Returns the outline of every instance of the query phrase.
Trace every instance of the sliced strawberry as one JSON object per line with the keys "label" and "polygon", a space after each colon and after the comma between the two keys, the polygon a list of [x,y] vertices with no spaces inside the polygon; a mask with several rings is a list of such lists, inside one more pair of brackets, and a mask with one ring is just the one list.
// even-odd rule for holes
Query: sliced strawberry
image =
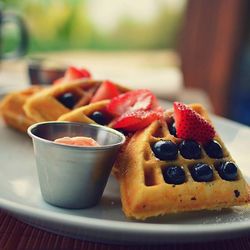
{"label": "sliced strawberry", "polygon": [[110,81],[106,80],[101,85],[97,90],[93,97],[92,98],[90,102],[91,103],[107,99],[111,99],[119,95],[120,93],[120,92],[116,86],[115,84]]}
{"label": "sliced strawberry", "polygon": [[90,72],[88,70],[81,68],[83,69],[79,69],[73,66],[70,66],[66,71],[64,77],[58,79],[53,82],[53,84],[58,84],[72,80],[74,80],[84,78],[90,78],[91,76]]}
{"label": "sliced strawberry", "polygon": [[83,78],[83,75],[81,71],[75,67],[74,66],[70,66],[67,70],[65,74],[64,78],[68,80],[73,80]]}
{"label": "sliced strawberry", "polygon": [[157,120],[161,119],[163,116],[163,112],[150,110],[144,111],[146,110],[135,110],[137,111],[132,111],[125,113],[117,118],[114,122],[112,127],[116,129],[124,129],[125,131],[132,132],[142,129],[146,127],[154,121]]}
{"label": "sliced strawberry", "polygon": [[82,73],[82,77],[91,78],[91,73],[87,70],[83,68],[81,70],[80,68],[81,75]]}
{"label": "sliced strawberry", "polygon": [[184,139],[190,139],[194,140],[203,144],[214,138],[215,134],[215,131],[211,124],[206,120],[199,114],[186,105],[182,103],[178,102],[174,102],[174,114],[177,137]]}
{"label": "sliced strawberry", "polygon": [[139,110],[147,110],[156,108],[159,105],[155,96],[151,91],[144,89],[140,89],[138,90],[130,91],[126,93],[120,95],[112,99],[108,106],[107,105],[107,110],[112,114],[118,116],[123,114],[126,112],[134,111]]}

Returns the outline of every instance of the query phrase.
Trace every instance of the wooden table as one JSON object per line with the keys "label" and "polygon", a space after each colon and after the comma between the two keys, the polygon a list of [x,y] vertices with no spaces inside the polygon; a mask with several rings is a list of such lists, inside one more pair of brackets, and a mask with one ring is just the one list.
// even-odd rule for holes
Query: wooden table
{"label": "wooden table", "polygon": [[250,250],[250,235],[235,239],[202,243],[170,244],[149,246],[151,245],[114,245],[91,242],[84,240],[79,240],[50,233],[33,227],[19,221],[5,212],[0,211],[0,249],[12,250],[34,249],[38,250],[53,249],[72,249],[105,250],[118,249],[122,250],[137,249],[145,249],[186,250]]}

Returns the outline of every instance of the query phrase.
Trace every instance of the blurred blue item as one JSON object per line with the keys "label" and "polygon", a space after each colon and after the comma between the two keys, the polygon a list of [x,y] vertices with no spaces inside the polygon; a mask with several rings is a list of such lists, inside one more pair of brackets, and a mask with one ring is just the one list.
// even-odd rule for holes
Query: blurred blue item
{"label": "blurred blue item", "polygon": [[247,46],[243,47],[239,61],[238,65],[239,65],[236,69],[232,84],[232,88],[230,92],[230,112],[229,117],[232,119],[244,124],[249,125],[250,125],[250,43],[248,43]]}

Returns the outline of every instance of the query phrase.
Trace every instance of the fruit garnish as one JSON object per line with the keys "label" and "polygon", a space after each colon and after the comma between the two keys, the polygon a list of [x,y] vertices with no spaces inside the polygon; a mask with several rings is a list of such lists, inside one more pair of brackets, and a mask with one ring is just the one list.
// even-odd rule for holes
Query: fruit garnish
{"label": "fruit garnish", "polygon": [[214,140],[212,140],[210,141],[204,145],[204,149],[208,156],[212,158],[218,159],[223,157],[223,151],[221,146],[218,141]]}
{"label": "fruit garnish", "polygon": [[238,169],[235,163],[228,161],[220,163],[218,167],[217,166],[217,170],[221,178],[228,181],[232,181],[236,180],[238,176],[237,169]]}
{"label": "fruit garnish", "polygon": [[185,172],[182,167],[178,166],[171,166],[164,168],[163,171],[162,171],[165,182],[169,184],[176,184],[176,185],[184,183],[186,178],[185,173]]}
{"label": "fruit garnish", "polygon": [[53,141],[56,143],[66,145],[75,146],[92,147],[100,146],[95,140],[89,137],[78,136],[76,137],[67,137],[59,138]]}
{"label": "fruit garnish", "polygon": [[159,111],[149,110],[135,110],[137,111],[133,111],[127,112],[115,119],[112,125],[113,128],[118,129],[124,129],[125,131],[134,132],[138,130],[142,129],[146,127],[153,122],[153,121],[158,120],[163,118],[163,112]]}
{"label": "fruit garnish", "polygon": [[110,81],[107,80],[103,82],[97,90],[93,97],[92,98],[90,102],[91,103],[107,99],[111,99],[119,95],[120,93],[120,92],[116,86],[115,84],[114,84]]}
{"label": "fruit garnish", "polygon": [[183,139],[189,139],[194,140],[203,144],[213,139],[215,135],[215,131],[212,125],[199,114],[185,104],[178,102],[174,102],[174,115],[177,137]]}
{"label": "fruit garnish", "polygon": [[89,71],[85,69],[81,68],[77,68],[73,66],[69,66],[64,75],[64,77],[58,79],[53,82],[53,84],[59,84],[65,82],[67,82],[73,80],[84,78],[91,78],[91,75]]}
{"label": "fruit garnish", "polygon": [[170,134],[176,137],[177,136],[176,133],[176,129],[174,121],[172,121],[172,122],[168,124],[168,127]]}
{"label": "fruit garnish", "polygon": [[65,106],[70,109],[72,109],[76,103],[76,98],[74,94],[70,92],[67,92],[62,95],[58,97],[58,101],[62,103]]}
{"label": "fruit garnish", "polygon": [[188,159],[200,159],[201,157],[201,147],[196,141],[192,140],[183,140],[179,145],[180,154],[185,158]]}
{"label": "fruit garnish", "polygon": [[91,78],[91,74],[87,69],[81,68],[80,71],[82,75],[82,77]]}
{"label": "fruit garnish", "polygon": [[89,118],[96,122],[97,123],[101,125],[106,125],[108,122],[107,115],[100,111],[97,111],[93,112],[93,113],[89,115]]}
{"label": "fruit garnish", "polygon": [[152,110],[158,107],[158,103],[156,98],[154,94],[150,91],[145,89],[140,89],[138,90],[130,91],[126,93],[120,95],[112,99],[110,103],[108,104],[107,109],[111,114],[118,116],[122,115],[127,112],[131,112],[139,110]]}
{"label": "fruit garnish", "polygon": [[192,166],[192,168],[190,170],[192,177],[195,181],[200,182],[209,182],[213,180],[213,170],[211,166],[205,163],[197,163],[196,165]]}
{"label": "fruit garnish", "polygon": [[177,158],[178,154],[178,149],[177,145],[173,142],[169,140],[159,140],[161,141],[157,141],[152,147],[152,149],[156,157],[161,160],[174,160]]}

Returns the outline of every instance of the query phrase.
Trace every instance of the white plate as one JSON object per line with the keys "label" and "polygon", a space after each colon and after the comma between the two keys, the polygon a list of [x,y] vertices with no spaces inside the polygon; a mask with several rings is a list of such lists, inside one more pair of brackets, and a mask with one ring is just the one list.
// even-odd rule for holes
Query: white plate
{"label": "white plate", "polygon": [[[145,222],[138,222],[126,219],[122,212],[119,196],[119,188],[114,178],[110,178],[102,199],[100,204],[94,208],[82,210],[67,210],[51,206],[43,201],[40,191],[35,165],[32,146],[30,139],[26,136],[6,127],[1,121],[0,124],[0,207],[9,211],[22,220],[33,225],[46,230],[73,237],[104,242],[115,243],[159,243],[174,242],[201,241],[235,237],[241,235],[250,233],[250,207],[245,207],[230,209],[219,211],[185,213],[178,215],[170,215],[149,220]],[[214,118],[215,125],[233,155],[241,168],[246,178],[250,181],[250,160],[249,156],[250,140],[250,129],[240,125],[221,118]]]}

